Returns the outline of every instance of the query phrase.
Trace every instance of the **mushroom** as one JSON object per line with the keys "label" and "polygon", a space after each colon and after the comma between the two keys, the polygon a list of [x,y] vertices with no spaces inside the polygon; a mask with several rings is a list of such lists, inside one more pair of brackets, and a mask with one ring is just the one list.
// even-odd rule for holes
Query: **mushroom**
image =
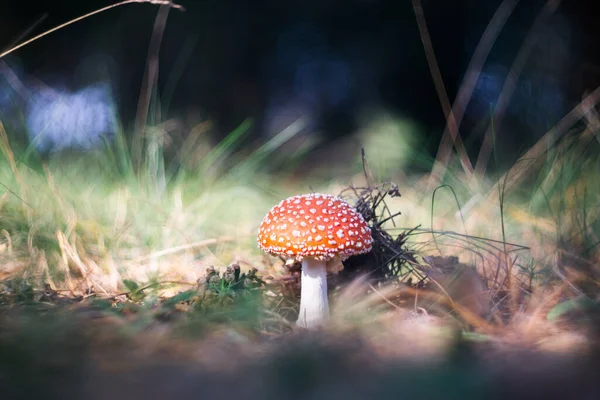
{"label": "mushroom", "polygon": [[366,253],[371,250],[373,241],[370,229],[362,215],[341,198],[326,194],[313,193],[289,197],[273,207],[263,220],[258,230],[258,244],[261,249],[273,255],[278,255],[294,259],[302,262],[300,307],[297,325],[307,328],[314,328],[323,324],[329,313],[327,290],[327,270],[335,267],[336,272],[343,268],[342,261],[353,255]]}

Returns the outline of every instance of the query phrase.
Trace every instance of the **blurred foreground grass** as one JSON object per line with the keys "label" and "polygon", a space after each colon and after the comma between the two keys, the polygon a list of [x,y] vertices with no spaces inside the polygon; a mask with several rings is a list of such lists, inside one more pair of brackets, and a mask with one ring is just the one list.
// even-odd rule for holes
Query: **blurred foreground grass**
{"label": "blurred foreground grass", "polygon": [[[336,398],[359,399],[368,397],[426,399],[530,398],[536,395],[546,398],[583,399],[597,397],[599,388],[595,378],[598,361],[591,355],[561,355],[545,354],[520,346],[501,348],[465,341],[454,341],[437,358],[425,357],[421,354],[400,358],[382,354],[368,342],[356,335],[325,335],[315,334],[287,335],[276,340],[247,342],[230,330],[192,343],[174,340],[172,335],[143,333],[128,337],[119,332],[114,322],[101,319],[79,319],[52,311],[44,315],[9,318],[4,314],[0,345],[3,398],[150,398],[246,398],[250,399],[305,398],[315,399]],[[402,337],[396,344],[397,349],[410,347],[417,338]]]}

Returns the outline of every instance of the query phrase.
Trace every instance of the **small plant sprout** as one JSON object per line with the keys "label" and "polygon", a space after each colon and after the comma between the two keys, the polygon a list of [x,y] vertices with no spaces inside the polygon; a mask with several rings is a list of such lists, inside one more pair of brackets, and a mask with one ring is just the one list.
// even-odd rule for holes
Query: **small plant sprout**
{"label": "small plant sprout", "polygon": [[333,268],[336,272],[343,268],[341,262],[353,255],[366,253],[371,250],[373,241],[370,229],[360,213],[339,197],[325,194],[314,193],[295,196],[284,200],[270,210],[261,223],[258,234],[258,246],[270,254],[294,259],[302,263],[300,310],[297,325],[310,329],[323,325],[329,313],[327,290],[327,270]]}

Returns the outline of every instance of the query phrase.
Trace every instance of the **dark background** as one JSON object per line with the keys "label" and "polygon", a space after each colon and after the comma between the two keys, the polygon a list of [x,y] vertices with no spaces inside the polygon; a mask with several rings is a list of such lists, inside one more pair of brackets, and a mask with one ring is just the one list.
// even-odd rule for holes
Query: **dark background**
{"label": "dark background", "polygon": [[[411,2],[407,0],[325,0],[281,1],[181,0],[187,12],[171,11],[161,49],[159,89],[164,105],[169,104],[166,117],[205,117],[217,120],[220,134],[224,135],[249,116],[255,118],[254,137],[270,136],[300,115],[311,115],[312,129],[323,130],[331,140],[356,130],[358,112],[367,107],[380,107],[417,120],[431,137],[429,150],[433,152],[444,126],[444,118],[426,61]],[[132,127],[141,85],[148,45],[158,7],[147,4],[132,4],[114,9],[68,27],[19,50],[4,60],[24,79],[34,77],[49,85],[75,90],[97,81],[109,80],[115,92],[124,126]],[[579,101],[584,93],[600,84],[597,12],[597,1],[564,0],[546,29],[551,35],[536,48],[523,75],[524,85],[515,93],[513,112],[505,124],[506,135],[528,136],[533,142]],[[448,94],[453,99],[477,42],[501,1],[495,0],[423,0],[424,10]],[[49,1],[37,3],[3,0],[0,9],[0,48],[5,49],[40,18],[45,16],[28,37],[112,2],[105,1]],[[492,72],[509,68],[534,19],[545,2],[534,0],[523,0],[518,5],[495,45],[486,65]],[[484,81],[472,103],[464,125],[466,132],[488,113],[486,102],[493,102],[494,90]],[[539,99],[561,97],[550,107],[532,107]]]}

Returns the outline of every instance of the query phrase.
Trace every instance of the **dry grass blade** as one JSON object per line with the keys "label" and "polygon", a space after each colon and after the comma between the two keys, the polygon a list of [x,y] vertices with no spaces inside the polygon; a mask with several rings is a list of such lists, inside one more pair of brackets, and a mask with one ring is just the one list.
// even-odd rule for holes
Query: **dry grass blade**
{"label": "dry grass blade", "polygon": [[[460,140],[459,131],[466,107],[469,102],[478,79],[484,64],[499,34],[518,3],[520,0],[504,0],[495,13],[487,27],[478,44],[472,57],[460,87],[455,101],[452,107],[451,114],[454,119],[449,120],[440,142],[438,153],[436,157],[430,178],[429,185],[430,190],[443,179],[449,160],[452,147],[450,139],[454,141],[457,136]],[[472,173],[472,167],[469,162],[470,169]],[[456,124],[451,126],[450,122]]]}
{"label": "dry grass blade", "polygon": [[82,276],[85,280],[88,287],[91,287],[88,270],[87,268],[79,256],[75,248],[69,241],[65,235],[62,231],[57,231],[57,241],[64,259],[67,261],[67,266],[69,258],[73,262],[78,269]]}
{"label": "dry grass blade", "polygon": [[0,60],[0,75],[2,75],[11,88],[16,93],[24,99],[27,99],[28,95],[28,90],[24,83],[20,80],[14,71],[10,68],[6,62]]}
{"label": "dry grass blade", "polygon": [[[6,62],[0,60],[0,74],[2,74],[11,88],[23,98],[27,98],[27,94],[28,90],[25,86]],[[9,49],[13,47],[32,31],[38,25],[47,18],[48,14],[47,13],[42,16],[30,26],[13,41],[8,47]]]}
{"label": "dry grass blade", "polygon": [[91,12],[84,15],[68,21],[62,24],[40,34],[28,40],[1,53],[0,54],[0,59],[27,45],[63,28],[92,16],[109,10],[124,5],[138,3],[144,3],[167,6],[184,11],[185,7],[167,0],[127,0],[104,7]]}
{"label": "dry grass blade", "polygon": [[141,166],[143,142],[151,99],[152,92],[157,83],[159,62],[159,52],[170,8],[167,4],[160,7],[156,17],[148,51],[142,86],[137,110],[135,131],[132,148],[133,165],[137,168]]}
{"label": "dry grass blade", "polygon": [[43,15],[38,19],[38,20],[33,23],[12,42],[8,47],[8,48],[12,48],[13,47],[32,31],[42,22],[48,17],[48,13],[47,13]]}
{"label": "dry grass blade", "polygon": [[383,294],[376,289],[373,285],[369,284],[369,288],[377,295],[387,303],[393,307],[398,310],[402,310],[401,308],[390,300]]}
{"label": "dry grass blade", "polygon": [[198,242],[177,246],[171,248],[165,249],[152,253],[149,255],[137,258],[131,261],[137,263],[160,257],[167,255],[173,254],[198,247],[203,247],[219,243],[226,241],[233,241],[235,238],[225,237],[220,238],[209,239]]}
{"label": "dry grass blade", "polygon": [[429,66],[443,111],[446,118],[450,133],[455,144],[461,161],[462,166],[467,177],[471,177],[472,167],[461,138],[458,134],[458,126],[456,122],[444,84],[428,30],[421,2],[421,0],[413,0],[413,7],[416,17],[419,29]]}
{"label": "dry grass blade", "polygon": [[[494,334],[500,332],[499,328],[491,324],[467,308],[456,303],[448,293],[441,294],[425,290],[420,290],[413,288],[406,288],[404,293],[416,296],[420,296],[424,298],[432,299],[439,303],[446,304],[451,309],[459,315],[464,322],[476,328],[482,332],[490,334]],[[442,286],[439,287],[443,289]]]}
{"label": "dry grass blade", "polygon": [[0,236],[3,236],[5,240],[5,244],[4,242],[0,247],[0,251],[6,251],[9,256],[12,252],[12,239],[9,233],[9,232],[4,229],[3,228],[0,232]]}
{"label": "dry grass blade", "polygon": [[494,186],[488,196],[490,200],[498,198],[498,191],[501,186],[503,188],[505,195],[515,188],[519,181],[528,173],[530,169],[540,158],[544,154],[567,132],[570,127],[582,118],[600,102],[600,87],[598,87],[568,114],[553,128],[549,131],[524,155],[519,160],[512,169],[502,176]]}
{"label": "dry grass blade", "polygon": [[19,171],[17,167],[16,160],[13,152],[10,146],[9,140],[3,125],[0,120],[0,149],[4,154],[9,163],[11,169],[14,176],[19,187],[20,195],[16,193],[5,185],[0,182],[1,185],[9,192],[17,198],[28,208],[26,211],[28,216],[30,216],[30,213],[33,208],[27,201],[27,195],[25,191],[25,186],[23,180]]}
{"label": "dry grass blade", "polygon": [[478,156],[475,166],[475,178],[481,180],[485,173],[490,155],[493,147],[493,134],[499,132],[503,119],[505,113],[515,89],[520,76],[533,49],[539,38],[538,33],[543,25],[547,23],[550,16],[555,12],[559,5],[561,0],[549,0],[537,17],[533,25],[521,47],[512,65],[505,82],[494,109],[492,122],[486,132]]}
{"label": "dry grass blade", "polygon": [[585,106],[588,110],[588,112],[584,114],[587,126],[585,131],[582,136],[584,138],[588,136],[593,135],[600,144],[600,117],[598,113],[595,108],[595,105],[590,102],[586,95],[582,101],[585,102]]}
{"label": "dry grass blade", "polygon": [[382,317],[386,314],[386,310],[376,307],[384,302],[396,310],[401,310],[401,308],[389,299],[397,297],[401,293],[408,289],[403,286],[388,284],[381,285],[377,291],[368,281],[368,275],[363,275],[354,279],[341,289],[332,308],[331,314],[335,325],[342,325],[346,324],[348,320],[359,321],[370,320],[372,321]]}

